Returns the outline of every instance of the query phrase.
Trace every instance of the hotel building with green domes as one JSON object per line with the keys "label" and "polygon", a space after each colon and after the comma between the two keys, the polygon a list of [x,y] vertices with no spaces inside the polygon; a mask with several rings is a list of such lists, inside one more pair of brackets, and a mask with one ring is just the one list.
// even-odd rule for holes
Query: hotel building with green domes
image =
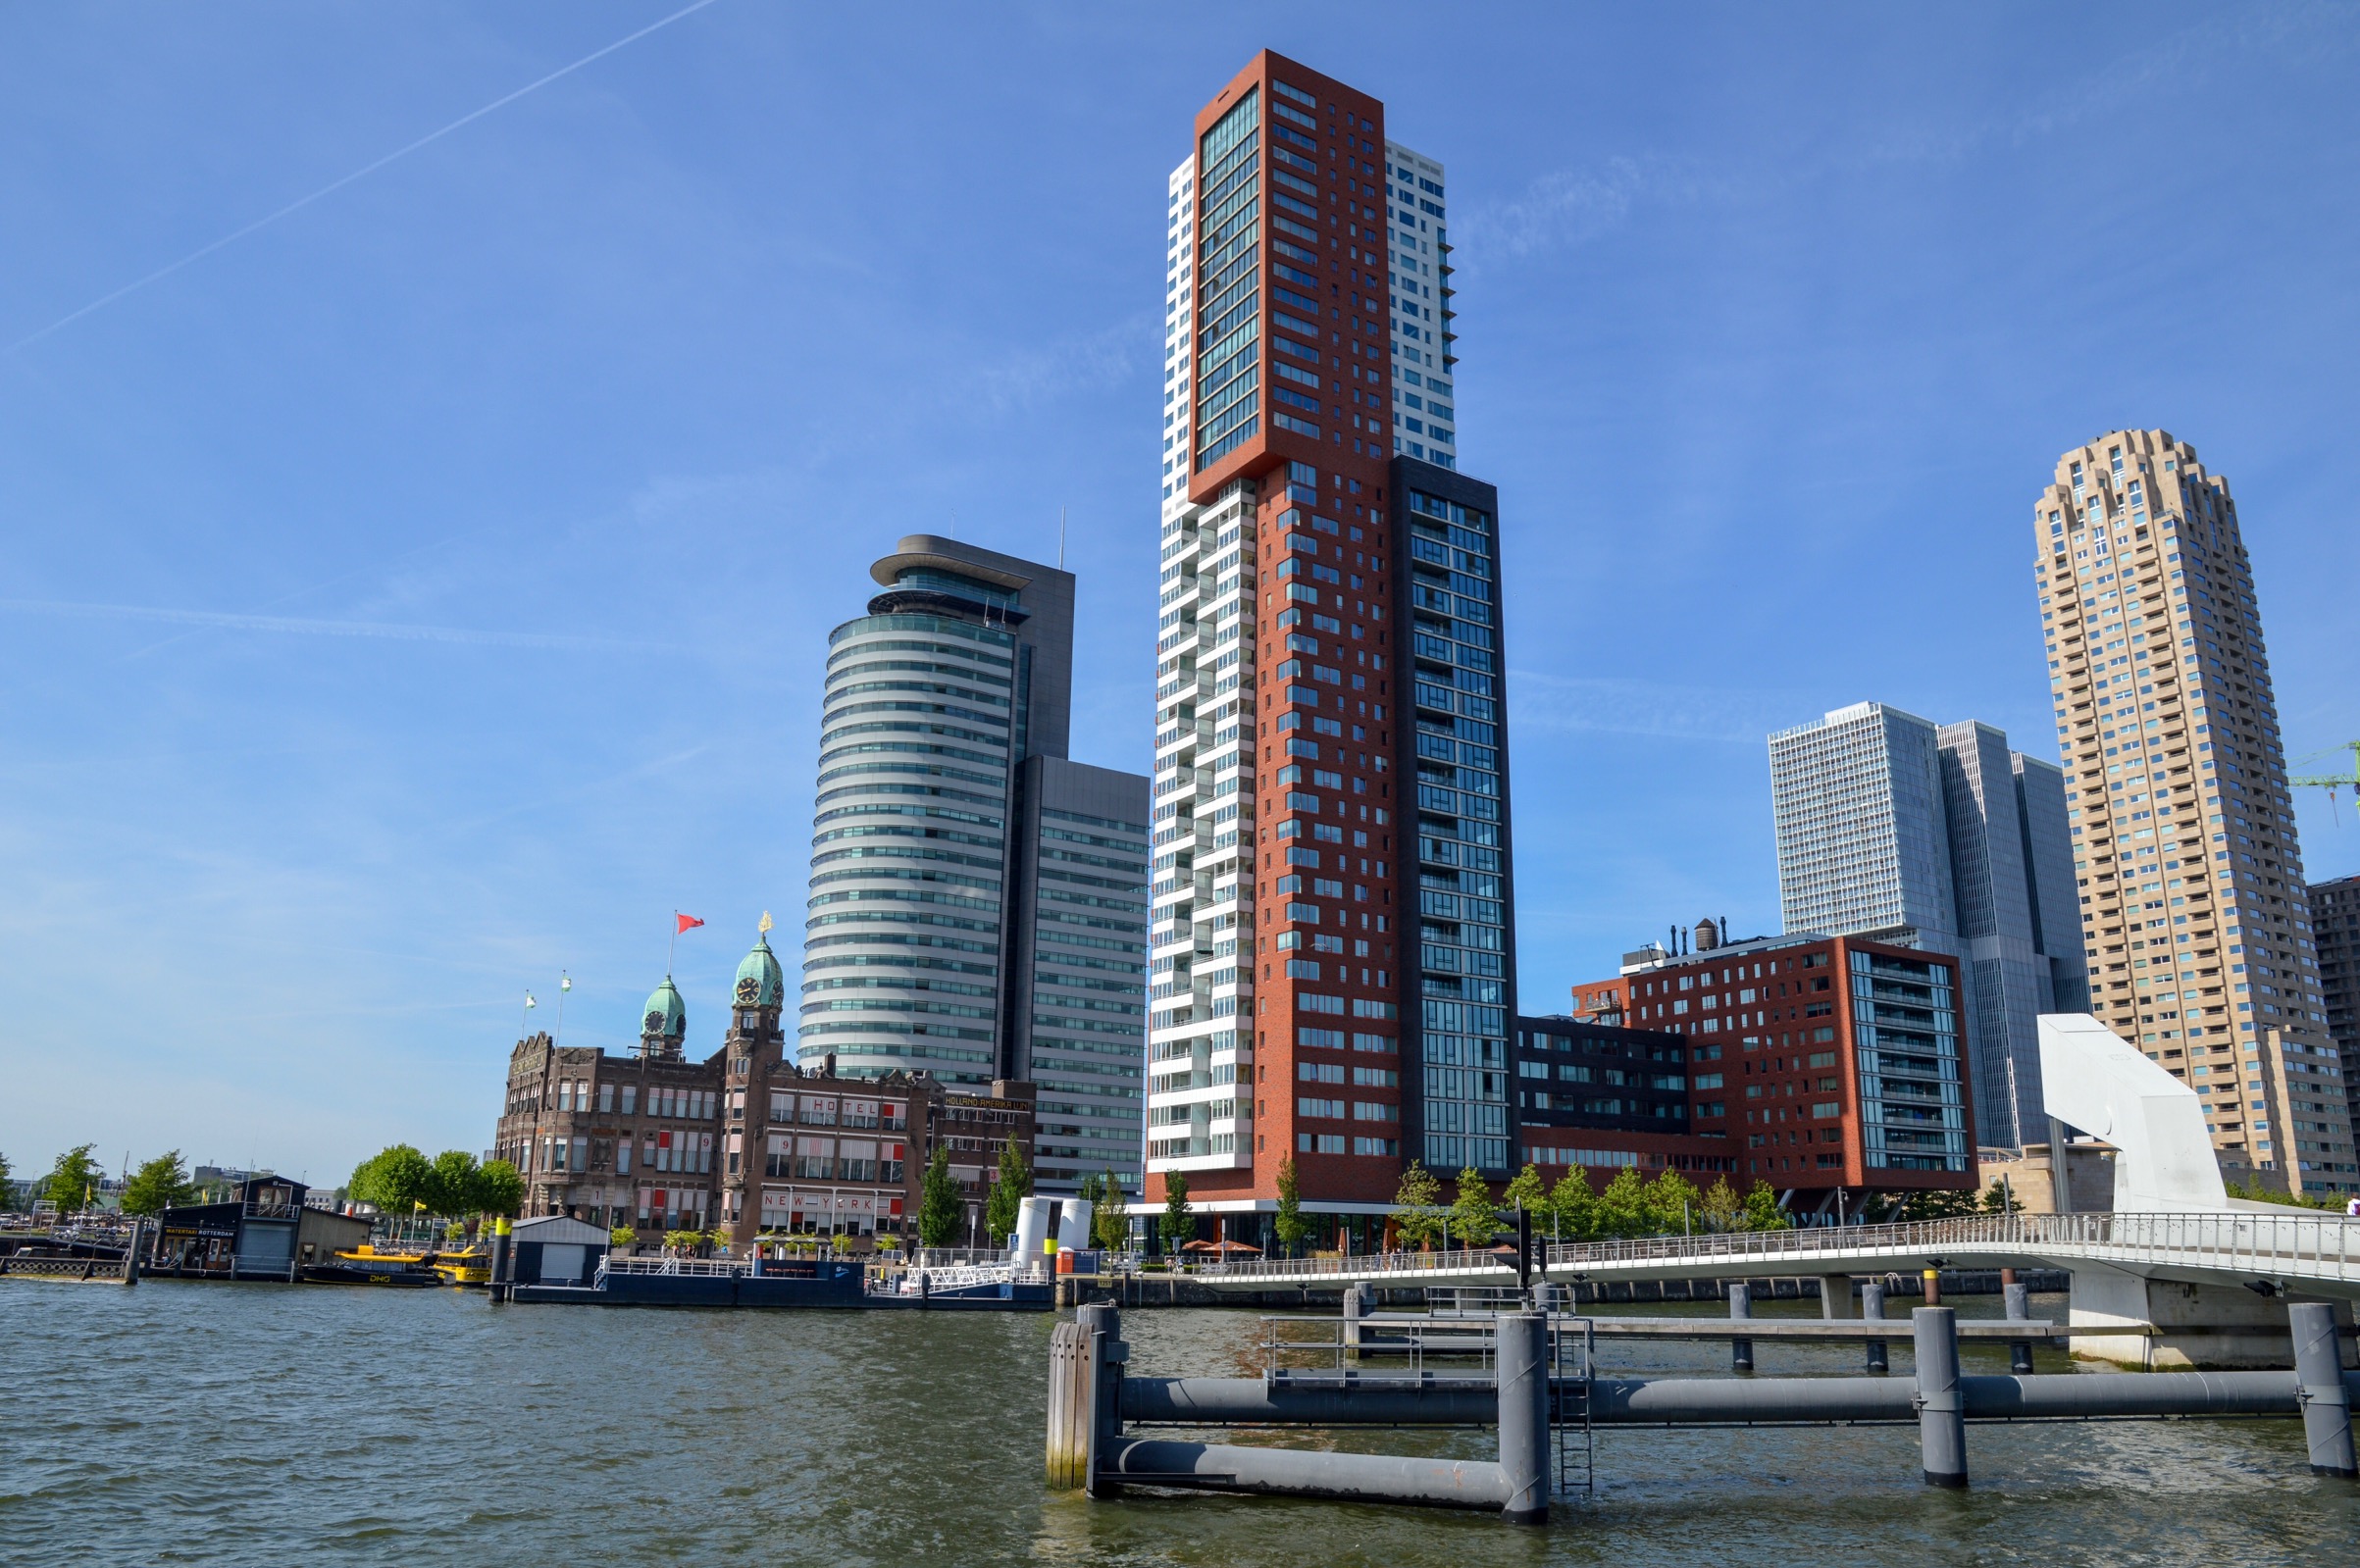
{"label": "hotel building with green domes", "polygon": [[787,1059],[782,1025],[785,975],[764,935],[737,968],[719,1049],[698,1058],[690,1054],[688,1006],[670,975],[647,998],[638,1047],[628,1055],[557,1045],[547,1034],[534,1034],[515,1044],[491,1154],[512,1161],[526,1179],[528,1215],[568,1214],[593,1224],[634,1228],[646,1239],[681,1230],[714,1231],[740,1245],[764,1233],[798,1232],[853,1239],[903,1234],[916,1205],[922,1173],[938,1142],[950,1150],[950,1169],[970,1209],[980,1216],[1005,1141],[1014,1139],[1029,1165],[1035,1159],[1034,1086],[1000,1079],[970,1088],[924,1070],[843,1076],[826,1056],[805,1067]]}

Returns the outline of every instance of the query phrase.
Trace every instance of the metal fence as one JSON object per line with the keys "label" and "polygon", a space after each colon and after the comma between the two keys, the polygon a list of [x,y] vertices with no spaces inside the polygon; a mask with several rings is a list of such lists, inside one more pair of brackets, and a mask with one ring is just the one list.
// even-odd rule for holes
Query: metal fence
{"label": "metal fence", "polygon": [[[1543,1249],[1547,1269],[1556,1273],[1725,1263],[1731,1272],[1815,1273],[1852,1264],[1905,1262],[1914,1269],[1933,1255],[1973,1254],[2162,1264],[2234,1272],[2263,1271],[2305,1279],[2360,1283],[2360,1218],[2290,1212],[2283,1215],[2243,1213],[1989,1215],[1893,1225],[1729,1233],[1552,1245]],[[1202,1266],[1199,1276],[1246,1281],[1292,1281],[1513,1274],[1513,1260],[1484,1251],[1438,1251],[1300,1259],[1260,1259]]]}

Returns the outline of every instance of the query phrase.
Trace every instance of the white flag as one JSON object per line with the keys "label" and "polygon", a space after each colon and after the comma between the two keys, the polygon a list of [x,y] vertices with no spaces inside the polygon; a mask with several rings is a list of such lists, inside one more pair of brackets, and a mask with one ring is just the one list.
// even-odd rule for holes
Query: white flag
{"label": "white flag", "polygon": [[529,1010],[537,1007],[538,1002],[529,990],[525,999],[525,1007]]}

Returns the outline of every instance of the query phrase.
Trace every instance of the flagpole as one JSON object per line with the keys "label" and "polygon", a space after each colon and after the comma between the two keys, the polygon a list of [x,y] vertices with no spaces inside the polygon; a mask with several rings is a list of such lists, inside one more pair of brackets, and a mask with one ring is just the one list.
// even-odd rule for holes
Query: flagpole
{"label": "flagpole", "polygon": [[677,938],[679,932],[679,912],[676,908],[673,912],[673,931],[668,939],[667,954],[666,975],[669,979],[673,971],[673,963],[676,952]]}
{"label": "flagpole", "polygon": [[563,1009],[566,996],[570,989],[570,975],[562,969],[556,1032],[553,1043],[562,1046],[562,1031]]}

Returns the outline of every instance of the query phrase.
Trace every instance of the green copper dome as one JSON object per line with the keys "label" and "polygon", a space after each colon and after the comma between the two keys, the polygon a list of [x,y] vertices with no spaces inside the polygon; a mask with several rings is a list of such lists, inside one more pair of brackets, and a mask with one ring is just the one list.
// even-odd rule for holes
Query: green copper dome
{"label": "green copper dome", "polygon": [[783,993],[783,976],[781,967],[763,934],[739,967],[733,990],[734,1006],[777,1007],[781,1004]]}
{"label": "green copper dome", "polygon": [[659,1038],[677,1042],[684,1037],[686,1025],[684,1001],[668,974],[657,989],[649,995],[643,1010],[642,1038]]}

